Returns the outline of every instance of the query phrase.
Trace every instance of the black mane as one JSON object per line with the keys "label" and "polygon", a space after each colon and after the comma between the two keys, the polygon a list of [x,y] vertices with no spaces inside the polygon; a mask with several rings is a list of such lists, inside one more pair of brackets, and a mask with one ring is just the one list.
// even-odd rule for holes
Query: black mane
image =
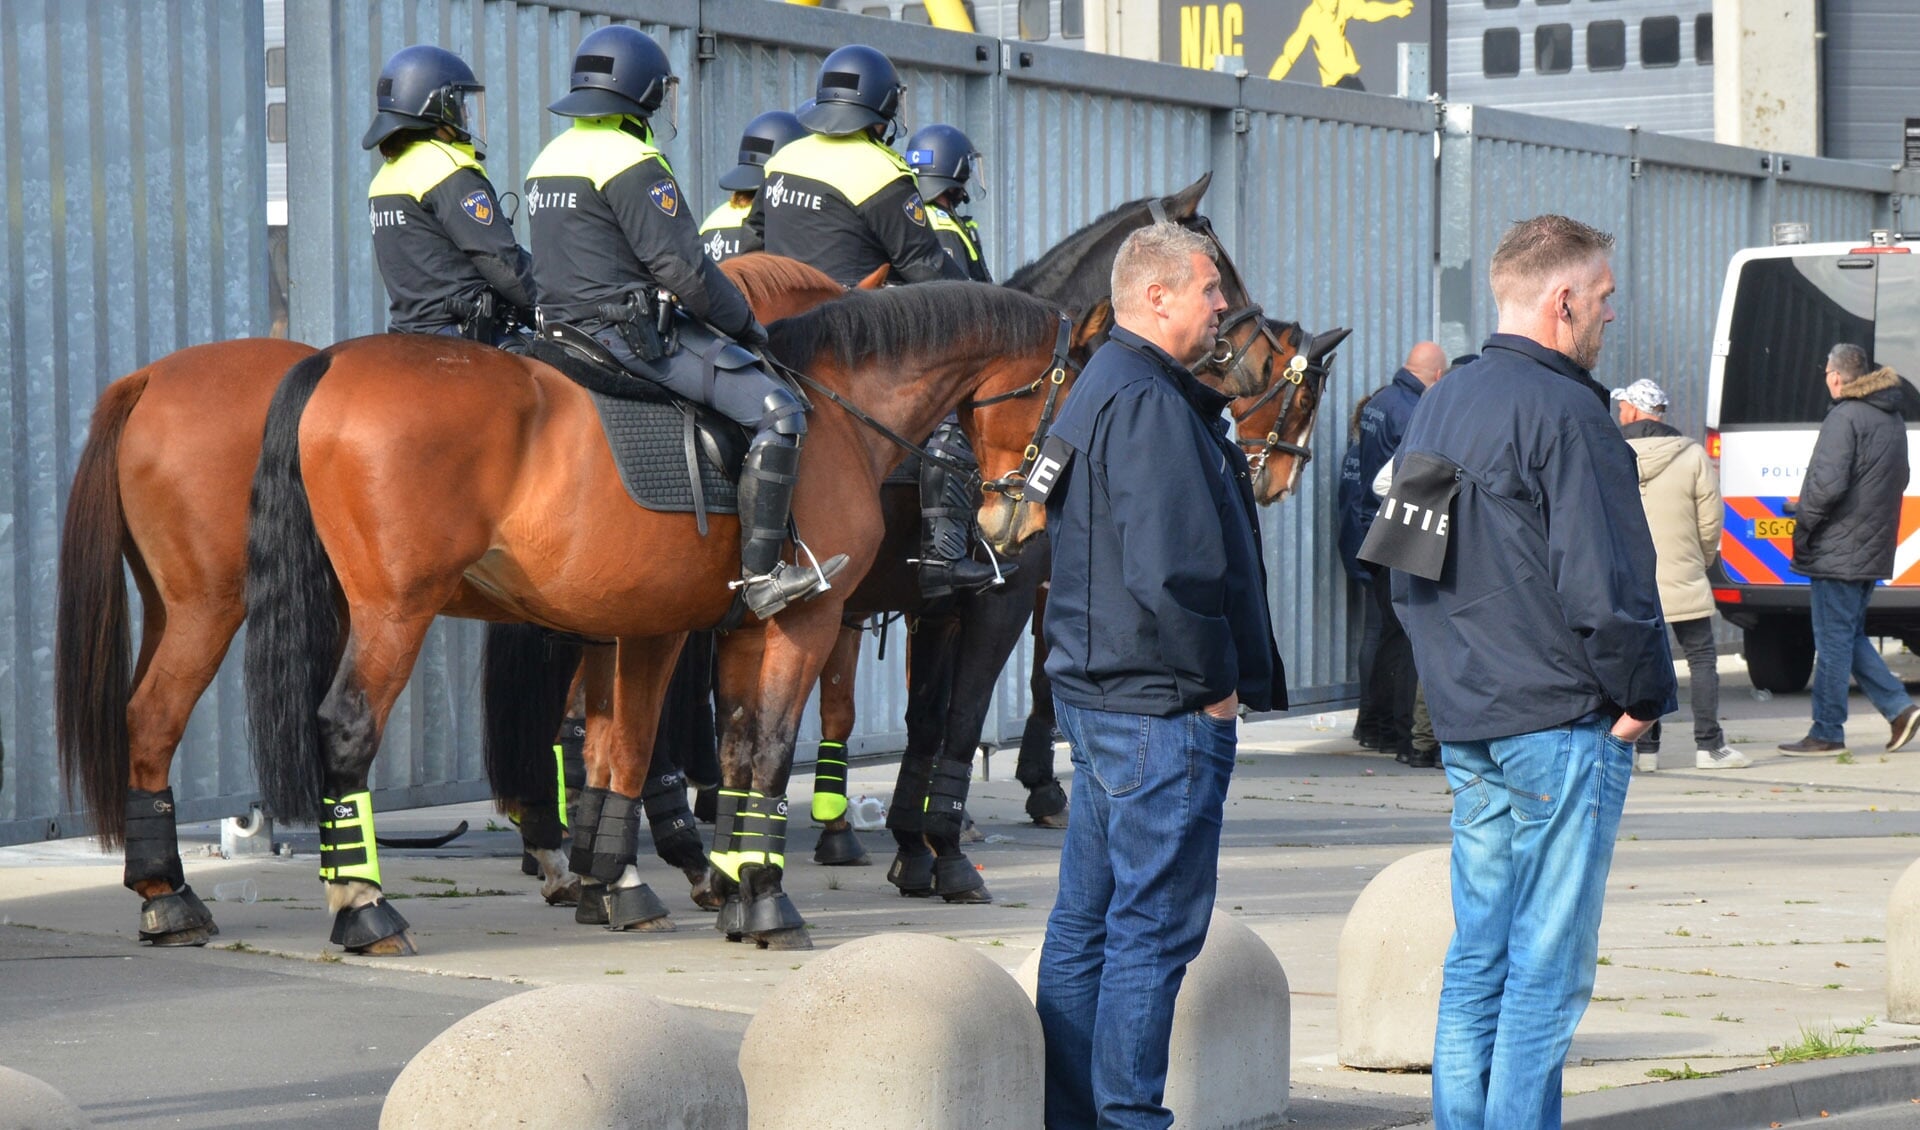
{"label": "black mane", "polygon": [[1091,246],[1117,229],[1124,213],[1145,209],[1157,196],[1150,196],[1122,203],[1078,229],[1036,259],[1013,272],[1003,283],[1007,287],[1029,293],[1039,293],[1049,276],[1058,275],[1069,256],[1083,258]]}
{"label": "black mane", "polygon": [[950,352],[963,340],[986,353],[1016,352],[1057,328],[1058,310],[1052,303],[1008,289],[974,282],[943,281],[874,290],[858,290],[768,327],[770,350],[785,364],[805,370],[822,352],[849,368],[877,355],[909,365],[932,354]]}

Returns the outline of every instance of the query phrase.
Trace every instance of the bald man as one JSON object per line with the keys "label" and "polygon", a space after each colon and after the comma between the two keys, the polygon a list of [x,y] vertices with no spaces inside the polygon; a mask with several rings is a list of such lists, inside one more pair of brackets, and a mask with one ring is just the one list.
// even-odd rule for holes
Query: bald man
{"label": "bald man", "polygon": [[1447,355],[1436,342],[1424,341],[1413,346],[1404,363],[1385,387],[1373,393],[1360,413],[1357,438],[1343,459],[1339,499],[1341,518],[1339,549],[1352,575],[1364,578],[1369,590],[1368,620],[1378,620],[1378,637],[1370,669],[1360,671],[1361,709],[1355,737],[1363,746],[1393,753],[1402,764],[1434,769],[1439,763],[1433,751],[1416,751],[1411,739],[1416,681],[1410,643],[1391,606],[1386,569],[1357,561],[1356,555],[1380,503],[1370,488],[1376,475],[1397,450],[1421,395],[1449,369]]}

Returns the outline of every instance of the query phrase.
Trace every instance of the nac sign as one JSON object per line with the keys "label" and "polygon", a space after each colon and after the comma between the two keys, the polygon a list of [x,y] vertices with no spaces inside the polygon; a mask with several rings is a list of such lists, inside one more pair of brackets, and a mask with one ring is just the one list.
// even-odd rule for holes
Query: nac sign
{"label": "nac sign", "polygon": [[1252,75],[1392,94],[1397,88],[1397,45],[1403,42],[1445,43],[1437,28],[1444,14],[1444,0],[1248,0],[1220,3],[1188,3],[1177,0],[1162,0],[1160,59],[1195,69],[1214,69],[1215,60],[1223,56]]}

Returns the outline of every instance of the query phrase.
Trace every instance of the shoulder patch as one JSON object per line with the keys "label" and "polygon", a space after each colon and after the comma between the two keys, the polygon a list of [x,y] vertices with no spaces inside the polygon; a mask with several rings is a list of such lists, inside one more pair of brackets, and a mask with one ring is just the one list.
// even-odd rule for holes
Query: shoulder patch
{"label": "shoulder patch", "polygon": [[680,202],[676,183],[670,178],[665,178],[653,184],[648,191],[649,197],[659,210],[670,217],[677,216]]}
{"label": "shoulder patch", "polygon": [[903,206],[906,214],[911,221],[917,225],[925,227],[927,222],[926,210],[918,193],[913,191],[906,199]]}
{"label": "shoulder patch", "polygon": [[488,193],[484,190],[475,190],[461,200],[461,209],[475,221],[483,226],[492,224],[495,210],[494,205]]}

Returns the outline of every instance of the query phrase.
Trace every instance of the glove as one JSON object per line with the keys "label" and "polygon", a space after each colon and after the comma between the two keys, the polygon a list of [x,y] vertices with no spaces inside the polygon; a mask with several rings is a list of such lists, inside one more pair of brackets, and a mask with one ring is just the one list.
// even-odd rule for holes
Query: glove
{"label": "glove", "polygon": [[739,331],[734,336],[738,342],[749,347],[756,347],[764,346],[768,340],[768,334],[762,325],[755,318],[750,318],[749,322]]}

